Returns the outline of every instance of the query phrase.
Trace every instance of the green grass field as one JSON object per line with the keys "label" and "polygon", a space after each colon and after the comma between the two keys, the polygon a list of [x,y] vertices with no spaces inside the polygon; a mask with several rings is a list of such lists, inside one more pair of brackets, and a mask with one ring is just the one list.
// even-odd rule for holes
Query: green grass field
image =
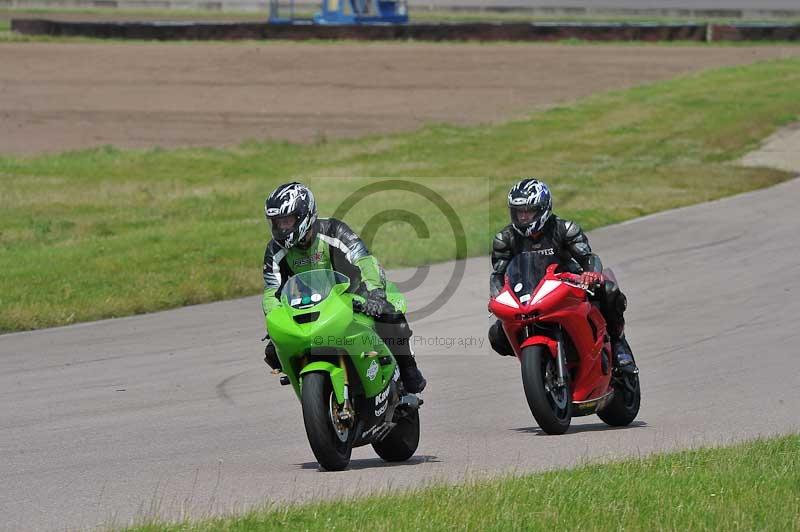
{"label": "green grass field", "polygon": [[330,530],[705,530],[713,531],[800,530],[800,436],[794,435],[722,448],[694,450],[512,478],[473,481],[454,486],[438,486],[397,494],[383,494],[364,498],[267,509],[239,517],[170,525],[153,524],[129,529],[130,532],[182,531],[210,531],[309,530],[323,528]]}
{"label": "green grass field", "polygon": [[[486,254],[494,231],[506,223],[505,192],[517,176],[539,175],[553,185],[556,211],[589,229],[658,211],[701,202],[774,184],[791,177],[783,171],[739,167],[732,163],[780,126],[795,121],[800,113],[800,60],[789,59],[721,70],[594,97],[571,106],[562,106],[501,125],[465,127],[434,125],[409,133],[300,145],[281,142],[245,143],[237,148],[128,151],[106,148],[30,158],[0,157],[0,331],[24,330],[136,313],[259,293],[262,287],[260,271],[264,245],[269,238],[263,216],[263,198],[279,183],[296,178],[313,186],[323,215],[329,215],[354,189],[383,177],[397,177],[423,183],[439,192],[461,217],[469,255]],[[387,208],[412,210],[429,223],[430,238],[417,238],[403,221],[385,225],[379,231],[372,251],[389,267],[421,264],[455,258],[454,237],[447,222],[431,203],[405,192],[384,193],[358,205],[345,219],[358,231],[375,212]]]}

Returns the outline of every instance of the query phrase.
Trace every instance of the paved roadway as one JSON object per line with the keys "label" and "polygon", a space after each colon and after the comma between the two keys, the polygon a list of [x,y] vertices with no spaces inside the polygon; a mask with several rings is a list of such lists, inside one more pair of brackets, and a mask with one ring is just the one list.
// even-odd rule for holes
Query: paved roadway
{"label": "paved roadway", "polygon": [[[386,466],[367,448],[357,449],[349,472],[319,472],[304,436],[299,405],[290,390],[268,375],[258,354],[261,319],[257,297],[147,315],[0,337],[0,527],[9,530],[89,528],[156,514],[169,517],[235,511],[268,498],[294,501],[354,492],[362,493],[505,471],[521,472],[683,447],[729,443],[758,436],[800,431],[800,360],[798,356],[800,301],[800,248],[797,244],[800,179],[763,191],[657,215],[591,233],[591,241],[607,263],[613,265],[631,302],[628,331],[642,370],[643,404],[638,422],[626,429],[608,429],[595,417],[577,419],[568,435],[542,436],[525,404],[516,360],[494,356],[482,341],[490,319],[485,311],[487,258],[470,259],[463,284],[444,309],[414,325],[418,355],[430,383],[422,416],[423,435],[417,456],[404,465]],[[430,299],[450,275],[452,263],[433,267],[427,282],[410,295],[415,307]],[[475,346],[447,346],[447,339],[474,339]]]}

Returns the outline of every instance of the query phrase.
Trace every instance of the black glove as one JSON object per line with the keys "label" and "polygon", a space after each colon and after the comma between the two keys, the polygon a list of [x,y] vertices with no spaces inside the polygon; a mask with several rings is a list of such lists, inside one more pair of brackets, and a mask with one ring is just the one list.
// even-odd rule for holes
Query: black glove
{"label": "black glove", "polygon": [[385,291],[381,289],[376,289],[369,292],[364,307],[364,314],[373,317],[378,317],[382,315],[386,304],[387,304]]}
{"label": "black glove", "polygon": [[274,345],[270,340],[266,346],[264,351],[265,355],[264,361],[274,370],[281,370],[282,368]]}

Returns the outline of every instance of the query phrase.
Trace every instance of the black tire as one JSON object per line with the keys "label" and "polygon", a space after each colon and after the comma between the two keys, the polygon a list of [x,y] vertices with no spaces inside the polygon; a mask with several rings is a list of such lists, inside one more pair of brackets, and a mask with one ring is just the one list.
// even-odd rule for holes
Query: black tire
{"label": "black tire", "polygon": [[615,394],[610,403],[602,410],[597,413],[600,419],[610,426],[627,426],[637,417],[640,406],[641,398],[639,379],[638,374],[622,374],[622,376],[614,379]]}
{"label": "black tire", "polygon": [[555,372],[556,363],[544,346],[530,346],[523,349],[521,367],[523,386],[529,407],[540,428],[548,434],[556,435],[565,433],[571,424],[572,396],[571,386],[568,378],[564,388],[556,391],[547,391],[546,384],[553,390],[551,377]]}
{"label": "black tire", "polygon": [[333,471],[344,470],[349,464],[352,450],[353,436],[354,431],[349,429],[343,441],[334,427],[331,417],[331,402],[336,403],[332,397],[333,391],[329,376],[323,373],[309,373],[303,377],[301,400],[304,424],[308,440],[314,455],[322,468]]}
{"label": "black tire", "polygon": [[419,413],[418,409],[405,408],[403,412],[397,412],[395,415],[395,420],[397,424],[387,436],[382,441],[371,443],[375,451],[383,460],[390,462],[398,462],[408,460],[416,451],[419,443],[420,431],[420,426]]}

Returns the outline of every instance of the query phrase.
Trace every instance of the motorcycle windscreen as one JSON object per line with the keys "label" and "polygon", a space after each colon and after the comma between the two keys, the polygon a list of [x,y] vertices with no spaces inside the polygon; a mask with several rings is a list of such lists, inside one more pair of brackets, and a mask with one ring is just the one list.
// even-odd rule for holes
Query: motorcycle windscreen
{"label": "motorcycle windscreen", "polygon": [[559,262],[555,255],[548,255],[543,253],[531,252],[523,252],[514,257],[506,269],[506,276],[510,287],[516,297],[521,303],[525,303],[531,298],[536,287],[545,275],[548,267]]}
{"label": "motorcycle windscreen", "polygon": [[291,277],[284,286],[281,292],[281,302],[294,308],[302,309],[314,306],[328,297],[337,284],[349,284],[349,278],[339,272],[329,269],[318,269],[300,273]]}

